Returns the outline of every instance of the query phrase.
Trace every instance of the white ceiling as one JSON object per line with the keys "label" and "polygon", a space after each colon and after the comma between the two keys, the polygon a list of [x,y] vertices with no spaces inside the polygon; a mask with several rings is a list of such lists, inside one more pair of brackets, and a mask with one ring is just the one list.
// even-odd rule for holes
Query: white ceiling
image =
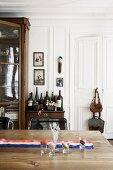
{"label": "white ceiling", "polygon": [[87,15],[89,14],[93,16],[96,15],[100,14],[102,16],[109,16],[113,17],[113,0],[17,0],[0,0],[0,16],[5,15],[5,13],[11,14],[16,13],[18,13],[22,15],[34,15],[34,14],[42,16],[40,15],[52,15],[50,14],[57,15],[79,15],[83,14]]}

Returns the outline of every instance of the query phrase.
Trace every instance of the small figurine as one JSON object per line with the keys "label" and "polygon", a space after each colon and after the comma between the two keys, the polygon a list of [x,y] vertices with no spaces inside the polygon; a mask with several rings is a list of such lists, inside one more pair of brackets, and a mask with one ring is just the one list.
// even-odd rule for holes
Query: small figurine
{"label": "small figurine", "polygon": [[62,148],[63,148],[62,152],[63,154],[68,153],[69,153],[69,146],[66,142],[65,144],[63,140],[62,144]]}
{"label": "small figurine", "polygon": [[80,138],[80,148],[79,146],[80,150],[84,150],[85,148],[85,141]]}
{"label": "small figurine", "polygon": [[41,147],[41,156],[44,155],[44,151]]}
{"label": "small figurine", "polygon": [[48,146],[49,150],[49,156],[54,156],[55,154],[55,143],[51,142]]}

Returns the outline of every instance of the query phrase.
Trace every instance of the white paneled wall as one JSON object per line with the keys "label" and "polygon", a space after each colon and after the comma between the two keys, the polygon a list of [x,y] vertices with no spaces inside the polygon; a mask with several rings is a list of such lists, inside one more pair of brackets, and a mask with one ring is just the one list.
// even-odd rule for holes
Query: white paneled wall
{"label": "white paneled wall", "polygon": [[[33,69],[38,69],[38,68],[40,69],[41,67],[33,67],[33,52],[44,52],[44,66],[43,68],[45,69],[45,73],[47,76],[47,69],[50,61],[48,60],[50,59],[49,57],[47,61],[47,58],[49,54],[50,38],[49,40],[50,36],[50,32],[49,27],[39,26],[38,27],[34,26],[36,27],[31,27],[30,32],[30,36],[29,38],[30,44],[29,61],[29,69],[30,67],[29,71],[28,76],[29,74],[29,83],[28,81],[29,87],[29,91],[34,91],[35,93],[35,87],[33,85],[33,78],[34,80],[33,73]],[[49,85],[49,81],[46,75],[45,78],[45,89],[41,85],[39,89],[42,93],[46,92],[44,91],[46,88],[48,91]]]}
{"label": "white paneled wall", "polygon": [[[33,69],[37,69],[33,65],[33,52],[37,52],[40,51],[44,52],[44,67],[42,67],[45,71],[45,85],[39,86],[39,94],[42,92],[45,96],[45,91],[49,91],[49,96],[53,90],[56,95],[60,89],[61,89],[64,100],[65,117],[67,118],[68,122],[68,128],[78,130],[83,130],[88,129],[87,121],[92,115],[89,109],[89,106],[93,96],[94,88],[98,87],[99,89],[101,100],[103,104],[103,108],[102,117],[105,121],[105,136],[113,139],[113,127],[112,123],[113,117],[113,61],[113,21],[97,20],[85,20],[87,21],[79,20],[51,20],[47,20],[31,19],[30,37],[29,66],[29,91],[35,91],[35,87],[37,87],[33,85]],[[63,56],[63,65],[61,74],[58,73],[57,68],[57,61],[59,56]],[[56,78],[64,78],[64,83],[63,87],[56,87]]]}

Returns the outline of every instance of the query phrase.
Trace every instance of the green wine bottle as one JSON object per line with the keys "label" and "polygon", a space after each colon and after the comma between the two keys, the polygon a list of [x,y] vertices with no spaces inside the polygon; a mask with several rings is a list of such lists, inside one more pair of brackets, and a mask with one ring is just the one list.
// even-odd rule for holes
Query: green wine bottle
{"label": "green wine bottle", "polygon": [[46,91],[46,96],[44,98],[44,105],[46,111],[47,109],[47,107],[50,101],[50,98],[48,94],[48,91]]}
{"label": "green wine bottle", "polygon": [[36,87],[35,97],[33,103],[33,110],[39,110],[39,98],[38,91],[38,87]]}

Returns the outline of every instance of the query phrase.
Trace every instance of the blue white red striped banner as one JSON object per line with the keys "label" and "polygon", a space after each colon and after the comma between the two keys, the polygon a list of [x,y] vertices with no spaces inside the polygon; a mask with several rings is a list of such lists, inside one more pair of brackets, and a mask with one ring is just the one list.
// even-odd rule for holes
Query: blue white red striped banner
{"label": "blue white red striped banner", "polygon": [[[51,140],[19,140],[13,139],[9,140],[5,139],[0,139],[0,147],[36,147],[40,148],[43,144],[43,147],[48,147],[49,143],[54,142]],[[64,142],[68,144],[69,146],[69,148],[79,148],[80,146],[80,141],[78,140],[64,141],[58,140],[56,144],[57,149],[58,148],[62,148],[62,142]],[[92,149],[93,147],[93,143],[87,140],[86,141],[84,145],[86,149]]]}

